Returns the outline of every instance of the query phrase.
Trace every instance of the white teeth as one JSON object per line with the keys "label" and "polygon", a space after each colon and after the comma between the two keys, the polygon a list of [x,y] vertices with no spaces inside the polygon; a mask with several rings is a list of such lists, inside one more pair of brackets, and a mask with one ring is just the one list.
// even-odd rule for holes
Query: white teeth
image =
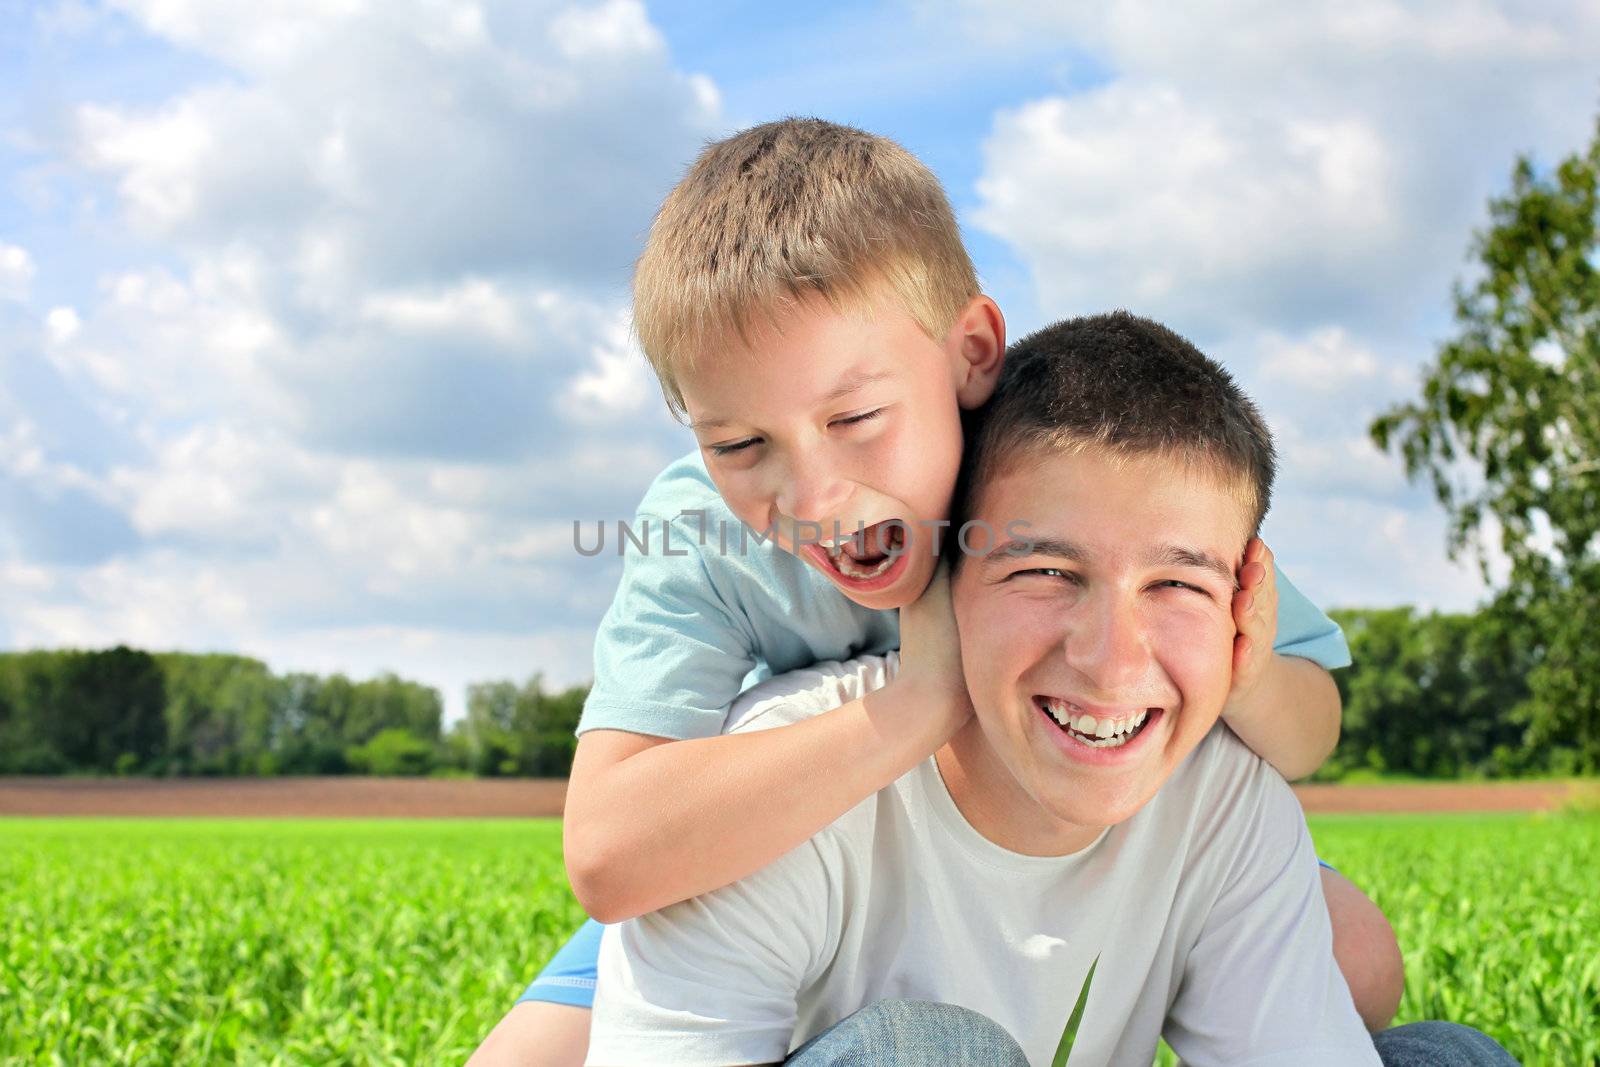
{"label": "white teeth", "polygon": [[1095,747],[1116,747],[1127,742],[1147,718],[1148,712],[1143,710],[1121,719],[1098,719],[1094,716],[1078,712],[1077,707],[1069,702],[1048,698],[1043,702],[1046,710],[1059,726],[1070,728],[1082,743]]}
{"label": "white teeth", "polygon": [[869,567],[859,563],[849,556],[841,554],[833,557],[836,565],[840,572],[848,577],[860,580],[875,577],[884,573],[895,561],[895,556],[886,556],[873,566]]}

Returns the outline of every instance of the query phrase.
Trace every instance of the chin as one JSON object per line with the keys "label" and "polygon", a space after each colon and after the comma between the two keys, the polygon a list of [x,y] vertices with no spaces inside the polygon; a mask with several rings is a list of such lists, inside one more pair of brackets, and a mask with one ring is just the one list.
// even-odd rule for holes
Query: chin
{"label": "chin", "polygon": [[1055,788],[1050,797],[1036,797],[1042,807],[1064,822],[1079,826],[1104,827],[1116,825],[1131,817],[1147,803],[1150,796],[1130,783],[1125,786],[1108,784],[1094,788],[1084,788],[1082,783],[1075,782],[1070,789]]}

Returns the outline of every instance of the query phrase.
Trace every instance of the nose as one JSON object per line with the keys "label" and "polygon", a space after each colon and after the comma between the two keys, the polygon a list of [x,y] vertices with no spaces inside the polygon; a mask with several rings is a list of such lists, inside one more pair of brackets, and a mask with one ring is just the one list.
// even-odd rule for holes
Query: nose
{"label": "nose", "polygon": [[827,523],[838,518],[849,495],[850,485],[827,456],[825,449],[814,448],[801,455],[791,456],[787,463],[778,465],[776,486],[774,497],[778,511],[793,519]]}
{"label": "nose", "polygon": [[1139,686],[1145,679],[1150,660],[1146,637],[1134,603],[1109,589],[1103,589],[1087,597],[1072,613],[1064,643],[1066,662],[1099,694],[1110,698]]}

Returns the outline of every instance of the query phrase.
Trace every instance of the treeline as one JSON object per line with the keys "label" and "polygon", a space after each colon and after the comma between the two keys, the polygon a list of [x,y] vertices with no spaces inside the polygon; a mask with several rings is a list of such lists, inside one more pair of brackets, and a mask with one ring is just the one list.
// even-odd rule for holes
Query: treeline
{"label": "treeline", "polygon": [[1334,672],[1343,701],[1342,733],[1335,753],[1315,777],[1330,781],[1364,771],[1423,777],[1566,775],[1593,773],[1598,769],[1593,740],[1582,735],[1582,717],[1569,714],[1571,709],[1548,707],[1530,691],[1529,679],[1544,661],[1545,652],[1525,627],[1488,609],[1472,614],[1420,614],[1411,607],[1374,610],[1337,610],[1329,613],[1344,628],[1354,660],[1352,667]]}
{"label": "treeline", "polygon": [[[85,772],[168,775],[387,774],[466,774],[484,776],[564,776],[570,767],[585,688],[546,692],[539,680],[486,682],[469,687],[467,715],[444,731],[439,692],[392,675],[357,683],[340,675],[274,674],[260,661],[235,655],[154,654],[120,647],[103,651],[59,651],[0,654],[0,773],[49,774]],[[1544,652],[1522,627],[1488,609],[1474,614],[1422,614],[1411,608],[1332,611],[1349,638],[1355,665],[1335,673],[1345,707],[1338,750],[1316,777],[1332,780],[1362,772],[1432,777],[1594,773],[1596,749],[1570,708],[1547,708],[1530,692],[1529,677],[1542,667]]]}
{"label": "treeline", "polygon": [[109,650],[66,650],[0,654],[0,774],[112,773],[117,774],[254,776],[359,773],[397,775],[452,773],[488,776],[563,776],[570,766],[585,688],[546,693],[538,676],[520,685],[507,681],[470,686],[467,716],[444,731],[442,699],[437,690],[390,674],[366,681],[304,673],[275,674],[260,660],[225,654],[151,653],[120,646]]}

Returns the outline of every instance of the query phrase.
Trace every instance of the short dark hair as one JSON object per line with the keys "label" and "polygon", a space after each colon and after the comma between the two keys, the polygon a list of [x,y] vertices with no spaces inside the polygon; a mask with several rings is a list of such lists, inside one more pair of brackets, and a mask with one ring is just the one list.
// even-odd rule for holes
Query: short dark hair
{"label": "short dark hair", "polygon": [[952,513],[957,527],[971,516],[983,486],[1021,461],[1090,447],[1123,456],[1156,455],[1205,466],[1239,484],[1252,535],[1258,531],[1269,505],[1276,466],[1274,443],[1260,412],[1227,371],[1178,334],[1152,320],[1119,311],[1064,320],[1026,336],[1009,347],[1000,377],[989,403],[967,415],[965,452]]}

